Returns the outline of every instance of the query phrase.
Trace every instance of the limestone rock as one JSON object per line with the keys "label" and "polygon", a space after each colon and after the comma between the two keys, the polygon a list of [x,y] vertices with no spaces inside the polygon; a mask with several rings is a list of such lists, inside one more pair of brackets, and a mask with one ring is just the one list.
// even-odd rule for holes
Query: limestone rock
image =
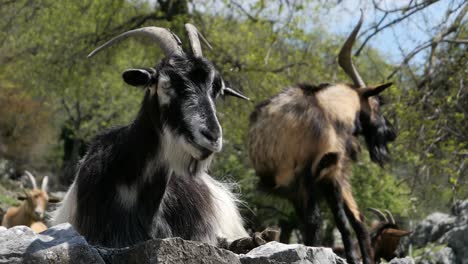
{"label": "limestone rock", "polygon": [[36,264],[49,263],[80,263],[78,264],[105,263],[94,248],[88,245],[85,239],[76,232],[70,224],[62,224],[53,227],[39,234],[35,233],[29,228],[25,226],[18,226],[4,230],[0,230],[0,263],[32,263]]}
{"label": "limestone rock", "polygon": [[413,259],[410,257],[407,257],[403,258],[395,258],[390,261],[389,264],[413,264],[415,263]]}
{"label": "limestone rock", "polygon": [[[447,243],[447,246],[451,248],[456,257],[456,263],[463,264],[468,264],[468,225],[466,222],[464,225],[460,225],[446,233],[440,240],[443,243]],[[451,263],[449,262],[443,262],[446,263]]]}
{"label": "limestone rock", "polygon": [[436,241],[440,238],[447,232],[455,226],[456,217],[446,214],[437,212],[430,215],[420,223],[417,225],[411,238],[411,242],[413,243],[415,247],[422,247],[427,244]]}
{"label": "limestone rock", "polygon": [[285,263],[318,264],[346,264],[345,260],[339,257],[329,248],[317,248],[296,244],[291,244],[289,245],[276,242],[270,242],[255,249],[244,255],[240,255],[240,260],[242,264],[281,264]]}
{"label": "limestone rock", "polygon": [[111,263],[115,264],[122,263],[129,264],[133,263],[138,264],[143,263],[174,264],[191,264],[200,263],[213,264],[220,263],[233,264],[240,263],[238,256],[232,252],[199,242],[184,240],[180,238],[169,238],[158,240],[151,240],[129,247],[120,249],[96,248],[104,259],[106,263]]}

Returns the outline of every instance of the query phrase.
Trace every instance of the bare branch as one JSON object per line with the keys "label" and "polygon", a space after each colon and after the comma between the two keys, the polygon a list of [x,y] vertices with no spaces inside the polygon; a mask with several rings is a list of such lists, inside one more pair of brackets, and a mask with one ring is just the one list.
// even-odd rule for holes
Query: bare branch
{"label": "bare branch", "polygon": [[258,20],[258,19],[250,14],[242,5],[237,2],[233,0],[231,0],[230,3],[236,7],[243,13],[251,20],[254,22],[257,22]]}
{"label": "bare branch", "polygon": [[[430,1],[424,2],[423,1],[424,5],[417,5],[417,7],[413,7],[410,12],[409,12],[402,16],[395,19],[380,27],[381,22],[383,22],[383,20],[377,24],[363,32],[361,35],[362,36],[368,32],[373,29],[374,31],[366,37],[362,44],[361,45],[357,50],[355,53],[355,56],[359,56],[359,55],[369,40],[379,33],[383,30],[400,22],[404,20],[418,12],[422,10],[439,1],[439,0],[434,1],[434,0]],[[384,17],[389,13],[390,12],[385,12]]]}
{"label": "bare branch", "polygon": [[[450,42],[454,40],[449,40],[443,39],[453,33],[459,28],[465,16],[468,11],[468,4],[463,9],[457,16],[450,26],[446,27],[445,29],[429,40],[418,46],[404,58],[402,63],[386,78],[391,79],[401,68],[404,65],[408,64],[410,60],[420,52],[429,47],[432,49],[431,55],[429,59],[433,58],[434,53],[437,46],[440,42]],[[429,73],[431,66],[432,68],[432,63],[430,62],[427,69],[425,69],[425,74]],[[426,79],[431,77],[430,76],[426,76]],[[461,44],[464,44],[463,39]],[[422,83],[428,80],[423,80]],[[449,16],[450,14],[446,15]]]}
{"label": "bare branch", "polygon": [[305,66],[309,66],[309,64],[305,62],[300,62],[296,63],[293,63],[287,64],[283,66],[273,69],[259,68],[258,67],[252,68],[244,68],[244,71],[250,71],[265,72],[276,73],[280,73],[284,71],[294,67]]}
{"label": "bare branch", "polygon": [[441,42],[444,42],[458,44],[468,44],[468,39],[451,39],[453,40],[443,39],[445,40],[441,40]]}

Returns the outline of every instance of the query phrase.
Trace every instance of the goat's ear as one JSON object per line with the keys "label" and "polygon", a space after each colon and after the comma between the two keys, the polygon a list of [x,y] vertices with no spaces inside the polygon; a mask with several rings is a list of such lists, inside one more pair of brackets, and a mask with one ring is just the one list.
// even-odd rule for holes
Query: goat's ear
{"label": "goat's ear", "polygon": [[362,95],[365,98],[369,98],[367,97],[378,95],[389,87],[393,85],[394,84],[390,82],[388,83],[382,84],[375,87],[368,87],[360,89],[359,91]]}
{"label": "goat's ear", "polygon": [[130,85],[135,86],[144,86],[149,85],[151,81],[154,73],[155,73],[155,69],[146,69],[140,68],[142,69],[128,69],[123,72],[122,76],[125,82]]}
{"label": "goat's ear", "polygon": [[240,92],[233,89],[229,87],[224,87],[223,90],[223,92],[225,95],[232,96],[243,99],[249,101],[250,99],[246,96]]}
{"label": "goat's ear", "polygon": [[47,176],[45,176],[42,181],[41,189],[45,192],[47,192],[48,186],[49,177]]}
{"label": "goat's ear", "polygon": [[389,228],[385,230],[385,233],[388,235],[398,237],[403,237],[408,235],[412,233],[412,231],[401,230],[399,229]]}

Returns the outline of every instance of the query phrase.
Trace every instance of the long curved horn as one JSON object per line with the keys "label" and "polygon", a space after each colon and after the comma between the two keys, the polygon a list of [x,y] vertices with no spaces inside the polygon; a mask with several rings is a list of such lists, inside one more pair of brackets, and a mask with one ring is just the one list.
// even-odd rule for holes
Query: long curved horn
{"label": "long curved horn", "polygon": [[195,26],[189,23],[186,23],[185,26],[186,31],[189,37],[190,43],[192,50],[193,53],[195,57],[202,57],[202,51],[200,41],[200,38],[208,48],[212,49],[212,47],[209,43],[204,37],[197,29]]}
{"label": "long curved horn", "polygon": [[183,52],[180,39],[173,33],[169,30],[165,28],[157,27],[145,27],[136,29],[125,32],[113,38],[96,49],[90,53],[87,57],[90,58],[102,50],[109,46],[113,45],[113,44],[129,37],[136,36],[146,36],[152,38],[161,48],[164,52],[166,56],[173,55],[171,54],[181,55]]}
{"label": "long curved horn", "polygon": [[361,16],[359,21],[350,35],[342,47],[339,54],[338,61],[340,66],[353,81],[355,86],[362,88],[366,86],[360,75],[357,70],[352,61],[352,47],[355,42],[356,36],[359,31],[364,19],[364,14],[361,9]]}
{"label": "long curved horn", "polygon": [[390,221],[390,223],[395,224],[396,224],[395,220],[392,214],[389,210],[385,209],[387,210],[384,210],[384,211],[388,217]]}
{"label": "long curved horn", "polygon": [[42,181],[41,188],[44,192],[47,192],[48,186],[49,177],[47,176],[45,176]]}
{"label": "long curved horn", "polygon": [[379,210],[375,208],[367,208],[367,210],[373,212],[379,219],[379,220],[383,221],[388,222],[388,220],[384,214]]}
{"label": "long curved horn", "polygon": [[27,175],[31,182],[33,187],[33,189],[37,189],[37,184],[34,176],[29,171],[25,170],[25,174]]}

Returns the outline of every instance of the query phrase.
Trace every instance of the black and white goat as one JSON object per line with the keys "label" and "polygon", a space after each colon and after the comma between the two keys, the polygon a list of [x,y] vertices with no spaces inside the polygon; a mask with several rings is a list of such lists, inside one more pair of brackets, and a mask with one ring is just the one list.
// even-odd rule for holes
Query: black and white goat
{"label": "black and white goat", "polygon": [[114,38],[93,51],[88,57],[125,38],[139,36],[149,37],[157,43],[167,56],[153,68],[128,69],[122,75],[126,83],[144,88],[145,95],[137,117],[128,125],[111,129],[95,137],[86,155],[78,165],[76,178],[67,193],[61,206],[55,213],[54,224],[70,222],[90,243],[110,247],[122,247],[152,238],[178,237],[215,244],[222,238],[223,243],[247,236],[236,204],[238,200],[226,185],[215,180],[206,173],[215,152],[220,152],[222,145],[222,130],[216,114],[214,101],[221,95],[231,95],[246,99],[243,95],[225,86],[221,76],[210,61],[203,57],[197,29],[191,23],[186,25],[193,54],[184,53],[178,37],[167,29],[156,27],[147,27],[128,31]]}
{"label": "black and white goat", "polygon": [[325,198],[334,216],[337,227],[341,233],[346,253],[346,257],[349,263],[358,263],[358,258],[354,249],[350,231],[347,226],[348,220],[356,234],[365,264],[373,262],[369,235],[353,196],[349,180],[351,162],[356,160],[359,149],[358,135],[362,135],[366,142],[372,161],[382,164],[387,161],[389,155],[387,144],[395,139],[396,135],[391,124],[382,114],[380,110],[381,101],[377,95],[389,87],[390,83],[372,87],[368,86],[364,83],[351,59],[351,50],[357,34],[363,21],[363,15],[339,53],[339,64],[352,79],[355,84],[322,84],[318,85],[300,84],[285,88],[282,92],[259,104],[251,115],[248,137],[249,156],[260,180],[260,186],[272,193],[288,198],[293,204],[299,217],[304,223],[304,236],[306,245],[317,245],[319,241],[319,234],[321,223],[318,199]]}

